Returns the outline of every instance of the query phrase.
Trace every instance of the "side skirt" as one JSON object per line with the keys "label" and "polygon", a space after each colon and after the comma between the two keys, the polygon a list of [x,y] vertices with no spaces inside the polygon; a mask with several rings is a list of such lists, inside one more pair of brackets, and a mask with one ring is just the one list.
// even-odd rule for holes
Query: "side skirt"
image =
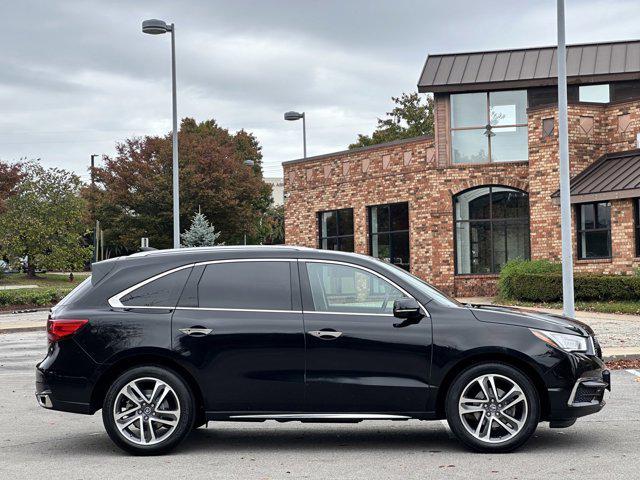
{"label": "side skirt", "polygon": [[435,413],[429,412],[400,412],[391,414],[383,413],[319,413],[285,412],[223,412],[207,411],[206,416],[208,421],[238,421],[261,422],[268,420],[274,420],[280,422],[300,421],[310,423],[356,423],[366,420],[383,420],[404,421],[412,419],[427,420],[436,419]]}

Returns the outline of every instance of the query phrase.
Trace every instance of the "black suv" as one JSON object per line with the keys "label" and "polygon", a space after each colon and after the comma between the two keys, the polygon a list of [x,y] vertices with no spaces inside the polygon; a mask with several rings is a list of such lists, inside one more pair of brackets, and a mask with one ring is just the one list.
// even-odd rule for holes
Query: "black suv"
{"label": "black suv", "polygon": [[591,328],[573,319],[497,307],[461,305],[402,269],[367,256],[294,247],[221,247],[146,252],[93,264],[93,274],[52,310],[48,324],[49,349],[46,358],[37,366],[36,397],[42,407],[91,415],[101,408],[105,428],[115,444],[135,454],[157,454],[174,448],[191,430],[212,421],[259,421],[358,422],[362,420],[447,419],[451,429],[468,448],[492,452],[514,450],[532,435],[540,421],[548,421],[552,427],[570,427],[578,417],[600,411],[605,389],[610,389],[610,378]]}

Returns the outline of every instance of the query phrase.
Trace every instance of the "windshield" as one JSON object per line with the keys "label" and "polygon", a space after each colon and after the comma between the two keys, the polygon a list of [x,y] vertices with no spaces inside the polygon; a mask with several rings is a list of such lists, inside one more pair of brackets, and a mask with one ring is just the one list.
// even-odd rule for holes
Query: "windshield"
{"label": "windshield", "polygon": [[463,307],[461,303],[441,292],[434,287],[425,282],[416,276],[397,266],[380,260],[376,259],[387,269],[399,276],[405,281],[428,297],[443,305],[451,307]]}

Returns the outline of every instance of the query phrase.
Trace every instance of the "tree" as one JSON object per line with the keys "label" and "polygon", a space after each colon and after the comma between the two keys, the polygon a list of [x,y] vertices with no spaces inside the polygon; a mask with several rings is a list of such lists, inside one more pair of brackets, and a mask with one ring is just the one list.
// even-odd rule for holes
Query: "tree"
{"label": "tree", "polygon": [[193,216],[191,226],[185,233],[181,234],[182,245],[185,247],[196,247],[213,246],[217,244],[216,239],[220,236],[220,232],[216,232],[214,226],[210,224],[206,217],[200,211]]}
{"label": "tree", "polygon": [[[272,188],[262,180],[261,147],[253,135],[242,130],[233,134],[221,127],[213,120],[207,120],[199,123],[189,117],[181,121],[179,133],[180,189],[180,224],[187,225],[191,214],[199,209],[222,232],[219,240],[229,244],[240,244],[244,235],[256,236],[259,226],[259,220],[268,207]],[[106,157],[103,167],[94,169],[96,189],[85,188],[84,196],[95,205],[95,216],[90,221],[100,220],[108,248],[124,252],[137,250],[140,237],[149,237],[150,245],[157,248],[168,248],[172,246],[172,145],[171,135],[149,136],[129,139],[117,145],[115,157]],[[254,167],[249,167],[244,164],[244,160],[254,160]]]}
{"label": "tree", "polygon": [[16,188],[15,194],[7,199],[4,212],[0,216],[0,244],[7,257],[13,261],[22,258],[26,258],[27,275],[34,277],[37,269],[71,270],[82,268],[91,257],[92,247],[83,244],[83,236],[86,232],[82,217],[86,204],[79,194],[81,182],[77,175],[58,168],[46,169],[34,161],[23,164],[22,172],[24,176]]}
{"label": "tree", "polygon": [[278,206],[270,206],[265,213],[262,222],[260,232],[260,243],[268,245],[273,245],[284,244],[285,239],[284,232],[284,205]]}
{"label": "tree", "polygon": [[434,105],[432,96],[421,96],[416,92],[408,94],[403,92],[400,97],[391,97],[396,106],[386,114],[388,118],[382,119],[378,118],[378,124],[375,131],[370,135],[359,134],[357,142],[349,145],[350,149],[367,146],[424,135],[432,135],[434,131],[434,114],[433,109]]}
{"label": "tree", "polygon": [[0,213],[4,212],[6,200],[15,193],[15,190],[19,182],[22,177],[21,166],[19,163],[13,164],[7,164],[0,161]]}

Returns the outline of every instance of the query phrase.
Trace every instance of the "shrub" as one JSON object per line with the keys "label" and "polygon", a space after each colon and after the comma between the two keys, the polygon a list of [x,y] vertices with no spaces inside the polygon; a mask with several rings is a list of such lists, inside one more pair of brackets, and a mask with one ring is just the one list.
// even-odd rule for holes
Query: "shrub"
{"label": "shrub", "polygon": [[39,307],[45,307],[50,306],[58,302],[75,287],[66,287],[64,288],[48,288],[4,290],[0,290],[0,308],[10,306]]}
{"label": "shrub", "polygon": [[[534,302],[553,302],[562,300],[562,278],[560,265],[549,262],[530,265],[537,262],[526,262],[520,261],[504,269],[501,273],[499,283],[500,295],[504,298]],[[577,274],[574,278],[575,299],[582,301],[633,301],[640,300],[640,276]]]}
{"label": "shrub", "polygon": [[[519,275],[531,275],[561,273],[561,264],[551,262],[547,260],[527,260],[518,259],[507,262],[501,269],[499,281],[499,293],[502,298],[518,298],[518,294],[522,291],[522,283]],[[533,282],[533,279],[528,280]]]}

